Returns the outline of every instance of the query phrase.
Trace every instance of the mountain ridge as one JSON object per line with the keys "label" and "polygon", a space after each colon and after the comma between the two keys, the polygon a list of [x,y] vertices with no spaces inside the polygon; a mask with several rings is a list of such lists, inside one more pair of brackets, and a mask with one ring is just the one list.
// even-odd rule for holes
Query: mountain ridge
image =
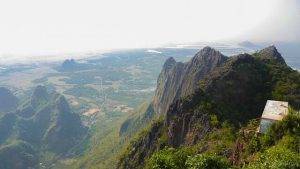
{"label": "mountain ridge", "polygon": [[[188,146],[193,145],[205,138],[214,127],[214,118],[223,123],[229,122],[237,129],[241,126],[245,125],[248,121],[259,117],[263,109],[266,99],[275,99],[289,101],[294,108],[299,109],[300,97],[300,75],[295,71],[286,65],[280,54],[275,47],[271,46],[253,54],[242,54],[230,57],[207,73],[206,76],[199,80],[199,87],[188,95],[175,99],[169,104],[166,113],[156,113],[161,115],[161,119],[155,122],[135,140],[130,145],[120,158],[118,168],[142,168],[153,153],[167,146],[176,148],[182,146]],[[167,71],[177,71],[177,69],[170,69],[166,70],[162,69],[163,74],[173,74]],[[160,82],[169,81],[163,78],[169,76],[159,76]],[[161,83],[157,83],[158,90],[162,91]],[[284,85],[288,83],[295,84],[287,88]],[[196,61],[195,57],[190,61]],[[171,58],[171,63],[175,65]],[[175,78],[174,82],[180,78]],[[167,82],[163,84],[169,85]]]}
{"label": "mountain ridge", "polygon": [[223,55],[219,52],[209,47],[205,47],[197,53],[195,55],[191,60],[185,63],[177,62],[172,58],[167,59],[160,74],[158,78],[157,85],[153,102],[154,111],[160,114],[164,114],[167,110],[168,106],[175,100],[181,97],[186,96],[194,92],[197,87],[199,81],[208,73],[213,69],[226,61],[227,57]]}

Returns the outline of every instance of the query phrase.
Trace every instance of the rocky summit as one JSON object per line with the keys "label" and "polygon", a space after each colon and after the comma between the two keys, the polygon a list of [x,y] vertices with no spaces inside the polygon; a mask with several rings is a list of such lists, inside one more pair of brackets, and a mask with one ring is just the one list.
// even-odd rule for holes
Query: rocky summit
{"label": "rocky summit", "polygon": [[199,85],[199,81],[204,78],[205,75],[209,73],[215,68],[219,66],[225,62],[228,58],[219,52],[214,49],[210,47],[205,47],[197,53],[190,61],[185,63],[177,62],[172,58],[167,59],[159,76],[157,82],[157,86],[154,97],[153,102],[154,111],[160,114],[166,113],[168,108],[172,102],[180,98],[188,95],[192,93],[197,89]]}

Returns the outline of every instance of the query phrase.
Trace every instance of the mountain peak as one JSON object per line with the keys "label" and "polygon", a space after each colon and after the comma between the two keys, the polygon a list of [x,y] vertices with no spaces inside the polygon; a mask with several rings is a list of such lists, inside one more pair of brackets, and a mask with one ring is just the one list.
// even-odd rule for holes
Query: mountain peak
{"label": "mountain peak", "polygon": [[259,51],[258,53],[262,59],[273,60],[275,60],[283,64],[286,64],[285,61],[281,55],[278,51],[276,47],[273,45],[270,46],[265,48]]}
{"label": "mountain peak", "polygon": [[207,46],[203,48],[197,53],[196,54],[193,59],[193,61],[198,60],[205,60],[209,59],[209,60],[213,59],[224,58],[226,57],[218,51],[213,48],[212,48],[208,46]]}
{"label": "mountain peak", "polygon": [[38,85],[34,90],[33,95],[34,97],[38,97],[39,98],[44,97],[48,95],[46,87],[41,85]]}
{"label": "mountain peak", "polygon": [[206,46],[200,50],[196,55],[205,56],[207,56],[219,53],[221,52],[219,52],[213,48],[209,46]]}
{"label": "mountain peak", "polygon": [[77,62],[73,59],[66,59],[61,65],[59,68],[60,71],[71,71],[75,69],[75,68],[79,66],[79,63]]}
{"label": "mountain peak", "polygon": [[176,61],[173,57],[169,57],[165,62],[163,66],[164,69],[169,69],[173,67],[176,63]]}
{"label": "mountain peak", "polygon": [[63,66],[67,66],[76,64],[75,60],[73,59],[66,59],[62,64]]}
{"label": "mountain peak", "polygon": [[274,45],[271,45],[261,50],[260,52],[266,52],[273,53],[274,54],[279,53],[277,49]]}
{"label": "mountain peak", "polygon": [[185,63],[180,62],[176,62],[174,58],[170,57],[165,63],[161,72],[158,78],[157,87],[153,101],[153,108],[156,113],[160,114],[165,113],[170,105],[175,101],[181,97],[187,96],[192,93],[197,89],[199,85],[199,81],[205,77],[205,75],[212,71],[216,67],[224,63],[227,59],[227,57],[223,55],[218,51],[208,46],[202,49],[189,61]]}
{"label": "mountain peak", "polygon": [[199,51],[201,51],[205,52],[216,51],[215,49],[209,46],[206,46]]}
{"label": "mountain peak", "polygon": [[190,62],[192,63],[192,65],[206,64],[207,65],[218,65],[228,59],[227,58],[226,56],[225,56],[220,52],[216,50],[215,49],[208,46],[207,46],[203,48],[197,53],[195,55]]}
{"label": "mountain peak", "polygon": [[41,85],[38,85],[34,90],[32,95],[31,98],[31,105],[34,107],[36,107],[43,104],[45,101],[46,103],[49,97],[49,93],[47,91],[46,87]]}
{"label": "mountain peak", "polygon": [[68,103],[64,96],[60,95],[59,94],[58,98],[57,98],[55,103],[56,103],[58,109],[63,113],[71,113],[71,111]]}

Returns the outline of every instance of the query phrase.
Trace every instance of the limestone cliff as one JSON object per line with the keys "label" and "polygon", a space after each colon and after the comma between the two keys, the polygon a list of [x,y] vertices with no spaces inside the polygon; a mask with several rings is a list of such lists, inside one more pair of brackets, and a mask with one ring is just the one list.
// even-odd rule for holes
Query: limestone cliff
{"label": "limestone cliff", "polygon": [[153,102],[154,111],[159,114],[163,114],[167,112],[167,110],[171,103],[177,100],[181,97],[184,97],[193,93],[199,86],[199,81],[204,78],[204,76],[211,72],[215,68],[219,66],[225,62],[228,58],[212,48],[208,47],[205,47],[196,54],[190,61],[185,63],[177,62],[172,58],[167,59],[160,74],[158,78],[157,85]]}

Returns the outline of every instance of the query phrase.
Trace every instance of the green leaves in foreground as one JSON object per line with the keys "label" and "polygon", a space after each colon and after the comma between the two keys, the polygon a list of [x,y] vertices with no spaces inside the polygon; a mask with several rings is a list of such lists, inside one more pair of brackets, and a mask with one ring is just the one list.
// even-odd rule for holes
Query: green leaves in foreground
{"label": "green leaves in foreground", "polygon": [[186,162],[186,165],[188,169],[226,169],[230,168],[230,165],[227,159],[223,157],[218,156],[213,154],[199,154],[189,158],[188,159]]}
{"label": "green leaves in foreground", "polygon": [[157,152],[154,154],[152,156],[148,162],[148,164],[146,168],[151,169],[182,169],[186,168],[185,165],[185,163],[188,157],[192,154],[192,150],[187,148],[176,149],[172,148],[166,148],[162,150]]}
{"label": "green leaves in foreground", "polygon": [[299,169],[300,167],[300,156],[298,153],[291,151],[291,150],[284,147],[279,146],[275,146],[265,151],[264,153],[260,154],[258,160],[251,164],[244,168],[249,169]]}
{"label": "green leaves in foreground", "polygon": [[193,150],[192,149],[184,148],[177,149],[177,150],[173,148],[167,148],[165,149],[157,152],[152,156],[148,162],[147,168],[150,169],[223,169],[230,168],[230,165],[227,159],[217,155],[205,153],[203,154],[192,155]]}
{"label": "green leaves in foreground", "polygon": [[[199,150],[203,150],[201,144],[193,146],[184,146],[176,149],[174,148],[166,148],[155,153],[151,157],[147,162],[147,169],[222,169],[233,168],[256,169],[300,169],[300,117],[299,113],[295,112],[291,112],[284,119],[273,124],[270,129],[265,135],[251,136],[252,137],[249,141],[245,140],[245,149],[241,153],[240,166],[228,161],[231,159],[220,154],[224,151],[216,151],[215,146],[206,146],[206,151],[200,154],[199,155]],[[225,144],[228,151],[234,149],[234,144],[229,144],[237,141],[234,139],[229,139],[232,133],[223,131],[228,131],[226,127],[222,126],[221,128],[213,132],[208,135],[208,140],[202,140],[206,143],[219,143],[222,148]],[[238,139],[242,139],[240,136]]]}

